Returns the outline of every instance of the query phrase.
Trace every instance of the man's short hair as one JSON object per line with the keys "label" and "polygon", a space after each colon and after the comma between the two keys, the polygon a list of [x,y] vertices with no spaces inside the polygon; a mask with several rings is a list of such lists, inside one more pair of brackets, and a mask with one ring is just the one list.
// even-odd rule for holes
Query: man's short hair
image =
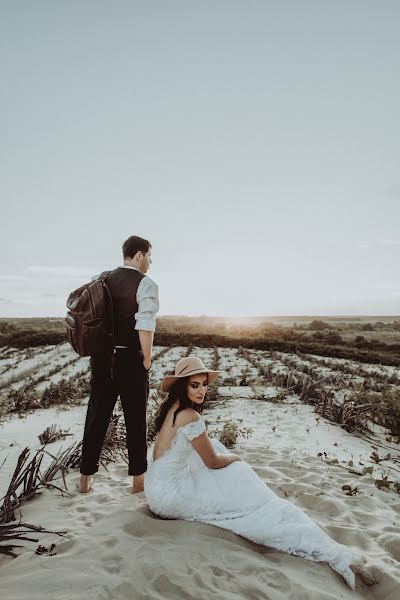
{"label": "man's short hair", "polygon": [[145,255],[151,247],[151,243],[147,240],[137,236],[130,236],[124,243],[122,247],[123,253],[123,258],[133,258],[138,251],[142,251]]}

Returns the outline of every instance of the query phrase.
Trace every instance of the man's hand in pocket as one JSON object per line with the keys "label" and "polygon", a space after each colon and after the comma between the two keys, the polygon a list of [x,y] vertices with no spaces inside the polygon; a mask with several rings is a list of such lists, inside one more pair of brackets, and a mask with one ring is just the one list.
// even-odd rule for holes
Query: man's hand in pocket
{"label": "man's hand in pocket", "polygon": [[143,360],[143,364],[145,369],[148,371],[150,370],[151,366],[151,360]]}

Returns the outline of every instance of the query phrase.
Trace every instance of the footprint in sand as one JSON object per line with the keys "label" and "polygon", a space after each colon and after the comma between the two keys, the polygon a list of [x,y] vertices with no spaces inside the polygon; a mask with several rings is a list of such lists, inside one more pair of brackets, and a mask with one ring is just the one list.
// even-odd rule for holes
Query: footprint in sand
{"label": "footprint in sand", "polygon": [[57,555],[64,554],[68,552],[70,550],[75,546],[76,546],[75,541],[71,540],[65,540],[60,542],[56,543],[56,549]]}
{"label": "footprint in sand", "polygon": [[111,574],[112,573],[118,574],[121,570],[121,556],[119,555],[107,555],[102,558],[102,561],[104,570]]}
{"label": "footprint in sand", "polygon": [[351,546],[355,547],[360,551],[364,551],[369,553],[373,553],[373,549],[371,545],[371,540],[369,537],[369,531],[366,535],[363,531],[357,530],[353,527],[325,524],[324,529],[328,534],[328,535],[340,543],[351,547]]}
{"label": "footprint in sand", "polygon": [[129,469],[125,466],[120,466],[122,467],[115,467],[113,470],[114,473],[119,475],[123,477],[129,477],[128,470]]}
{"label": "footprint in sand", "polygon": [[90,512],[90,508],[84,505],[80,505],[76,507],[75,506],[75,511],[79,513],[85,513]]}
{"label": "footprint in sand", "polygon": [[399,535],[399,531],[397,528],[396,532],[390,533],[385,533],[384,535],[380,535],[377,540],[381,546],[383,546],[386,551],[396,560],[400,562],[400,550]]}

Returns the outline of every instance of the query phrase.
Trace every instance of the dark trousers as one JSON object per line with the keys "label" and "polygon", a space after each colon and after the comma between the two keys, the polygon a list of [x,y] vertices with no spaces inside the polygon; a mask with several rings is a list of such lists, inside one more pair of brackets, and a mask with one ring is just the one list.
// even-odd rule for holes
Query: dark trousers
{"label": "dark trousers", "polygon": [[101,354],[93,355],[90,360],[91,373],[90,388],[90,395],[87,410],[83,440],[80,473],[84,475],[90,475],[98,471],[100,455],[116,401],[120,397],[125,420],[129,463],[128,475],[139,475],[147,471],[147,428],[146,413],[149,390],[149,372],[144,368],[142,355],[139,351],[122,348],[116,348],[114,354]]}

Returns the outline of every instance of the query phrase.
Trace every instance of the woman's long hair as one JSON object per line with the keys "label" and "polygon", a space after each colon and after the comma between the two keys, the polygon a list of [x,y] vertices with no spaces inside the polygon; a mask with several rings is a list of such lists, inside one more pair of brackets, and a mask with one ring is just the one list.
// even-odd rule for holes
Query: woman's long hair
{"label": "woman's long hair", "polygon": [[173,425],[174,427],[176,417],[178,413],[186,408],[192,408],[200,414],[203,412],[204,404],[206,400],[206,396],[202,404],[192,403],[187,396],[187,389],[189,377],[178,378],[171,386],[167,398],[162,402],[157,411],[154,421],[154,433],[156,434],[160,430],[168,412],[176,400],[179,400],[179,407],[175,410],[173,420]]}

